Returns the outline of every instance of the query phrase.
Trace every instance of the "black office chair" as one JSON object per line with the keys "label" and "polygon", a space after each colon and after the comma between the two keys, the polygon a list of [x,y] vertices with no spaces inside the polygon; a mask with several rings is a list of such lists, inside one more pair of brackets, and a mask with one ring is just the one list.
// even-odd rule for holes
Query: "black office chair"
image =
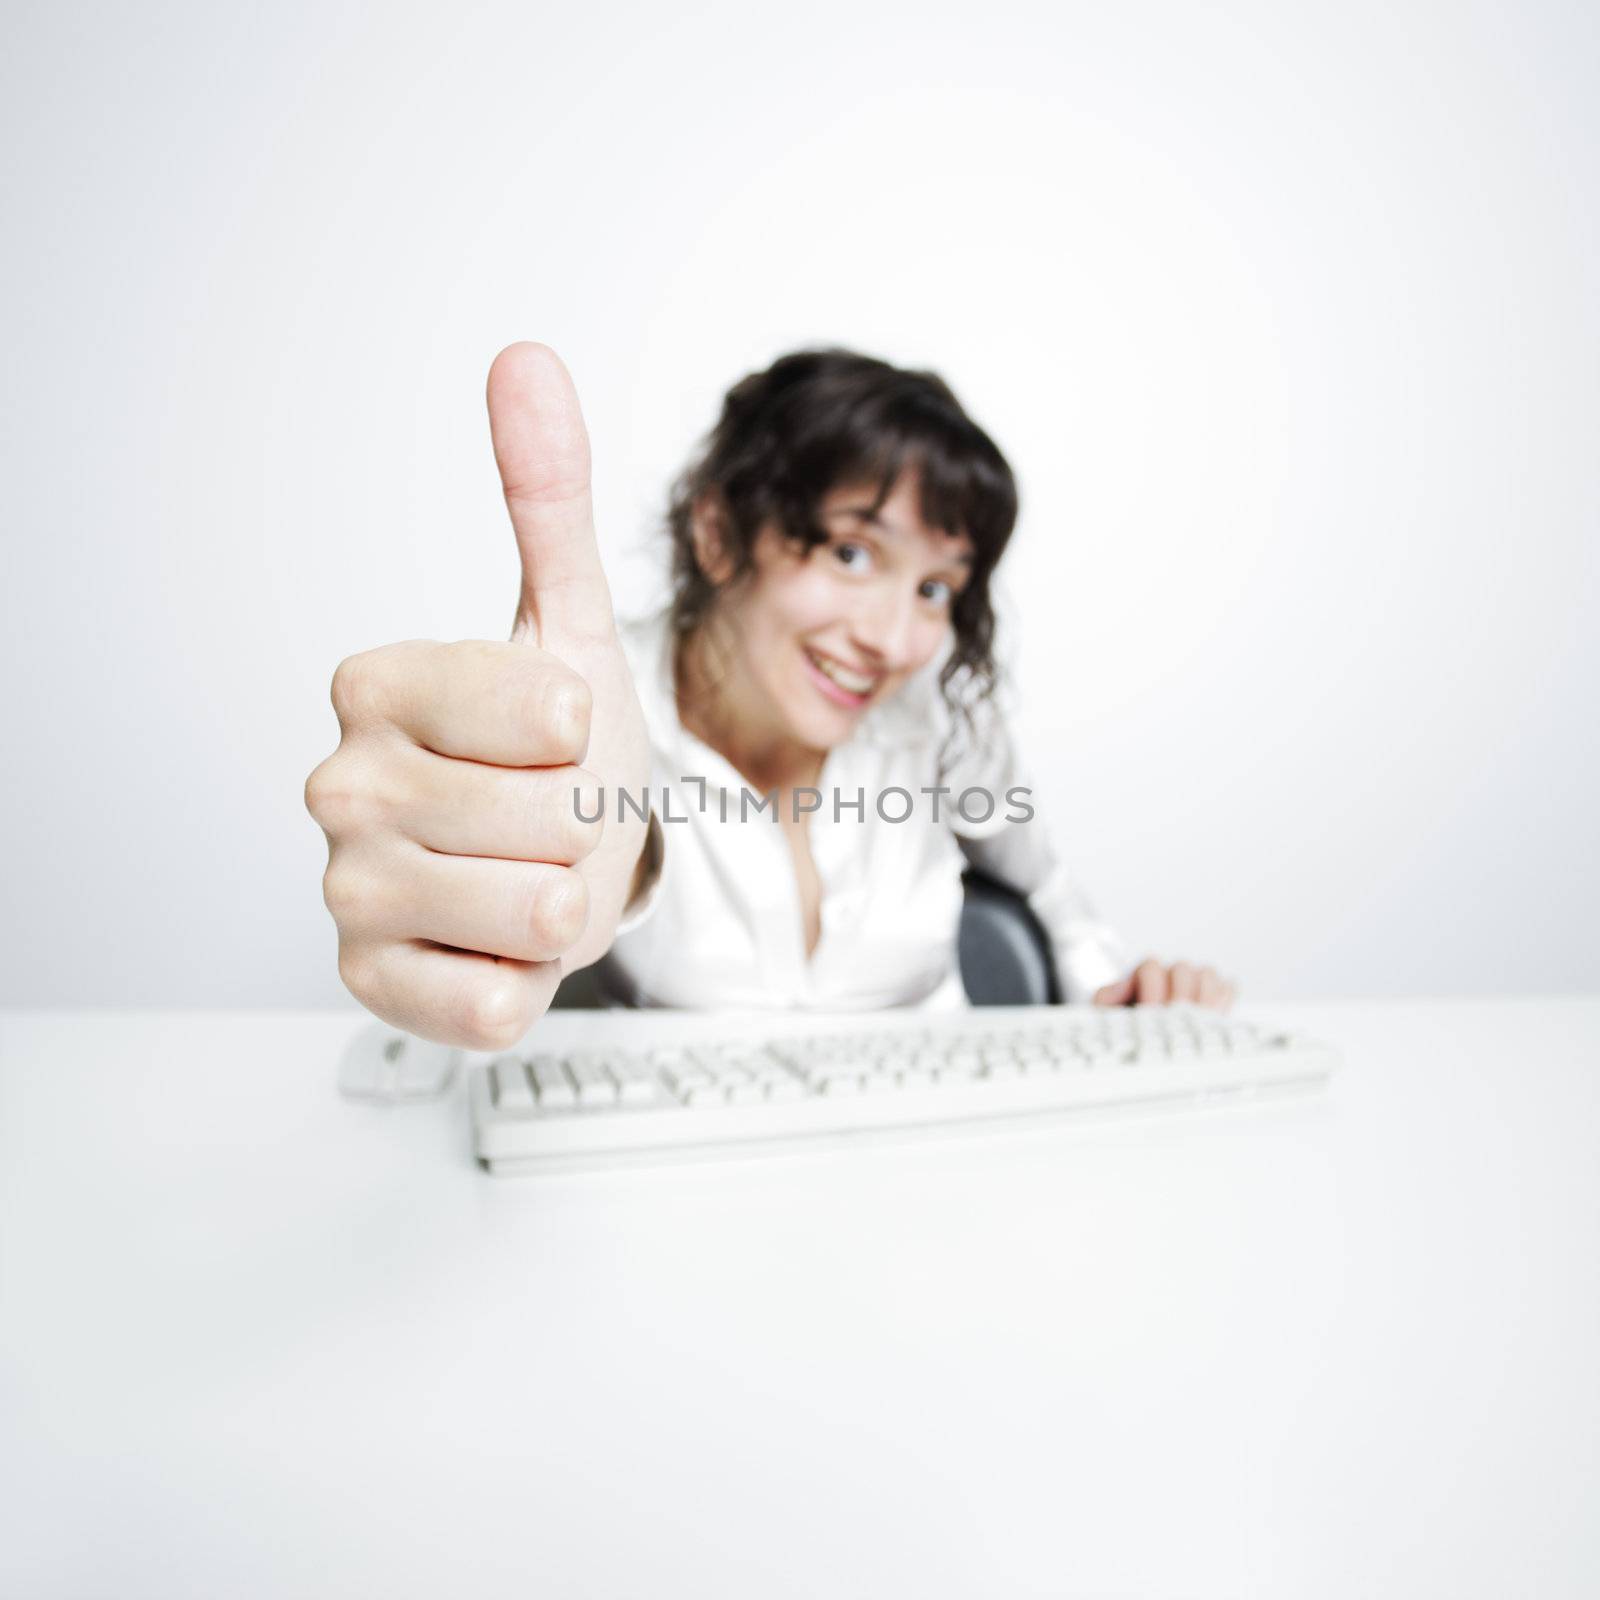
{"label": "black office chair", "polygon": [[[963,875],[964,901],[958,937],[959,965],[968,998],[974,1006],[1058,1004],[1061,1000],[1048,936],[1021,895],[974,868]],[[600,1004],[591,967],[564,980],[551,1004],[562,1009],[594,1009]]]}
{"label": "black office chair", "polygon": [[967,996],[974,1006],[1060,1004],[1061,998],[1049,937],[1022,895],[973,867],[963,874],[964,902],[958,937],[959,964]]}

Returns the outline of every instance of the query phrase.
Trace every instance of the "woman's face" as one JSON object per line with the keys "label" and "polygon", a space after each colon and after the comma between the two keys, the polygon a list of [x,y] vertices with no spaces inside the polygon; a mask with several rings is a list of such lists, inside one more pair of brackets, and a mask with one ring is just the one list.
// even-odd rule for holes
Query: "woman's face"
{"label": "woman's face", "polygon": [[872,487],[841,487],[824,496],[818,515],[829,541],[806,552],[769,524],[754,543],[754,573],[723,595],[722,615],[732,624],[737,658],[727,683],[731,711],[741,732],[753,745],[791,741],[810,751],[825,751],[849,738],[866,709],[889,698],[937,654],[950,636],[952,601],[969,579],[973,545],[965,534],[953,536],[921,522],[916,474],[906,472],[874,516]]}

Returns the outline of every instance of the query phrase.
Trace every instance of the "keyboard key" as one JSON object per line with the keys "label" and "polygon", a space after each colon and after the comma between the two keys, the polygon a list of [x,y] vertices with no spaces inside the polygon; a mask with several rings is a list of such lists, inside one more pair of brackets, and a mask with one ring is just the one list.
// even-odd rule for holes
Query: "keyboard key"
{"label": "keyboard key", "polygon": [[535,1098],[525,1065],[518,1057],[504,1055],[490,1064],[495,1083],[495,1100],[498,1108],[509,1113],[532,1113],[535,1109]]}
{"label": "keyboard key", "polygon": [[553,1057],[534,1057],[528,1065],[538,1094],[538,1102],[541,1110],[574,1108],[577,1103],[577,1091],[560,1061]]}
{"label": "keyboard key", "polygon": [[816,1081],[823,1083],[836,1078],[860,1079],[864,1070],[857,1063],[841,1061],[824,1063],[814,1068],[810,1075]]}
{"label": "keyboard key", "polygon": [[611,1071],[618,1084],[620,1103],[630,1106],[646,1106],[661,1103],[669,1097],[667,1088],[654,1068],[644,1060],[634,1057],[617,1057],[609,1063]]}
{"label": "keyboard key", "polygon": [[618,1097],[618,1088],[602,1061],[597,1057],[586,1052],[573,1054],[566,1059],[566,1066],[576,1086],[578,1105],[583,1106],[604,1106],[614,1104]]}
{"label": "keyboard key", "polygon": [[713,1087],[716,1081],[710,1072],[701,1067],[685,1063],[680,1066],[670,1066],[664,1069],[663,1076],[673,1092],[684,1099],[694,1088]]}

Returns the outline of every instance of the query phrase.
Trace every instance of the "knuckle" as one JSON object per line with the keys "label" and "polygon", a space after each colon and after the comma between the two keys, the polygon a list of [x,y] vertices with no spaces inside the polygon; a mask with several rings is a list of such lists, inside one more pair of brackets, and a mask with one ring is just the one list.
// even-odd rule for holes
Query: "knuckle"
{"label": "knuckle", "polygon": [[377,701],[377,679],[380,673],[375,660],[379,652],[369,651],[345,658],[336,668],[331,685],[331,696],[333,707],[342,725],[347,726],[370,718],[374,713]]}
{"label": "knuckle", "polygon": [[562,644],[576,646],[586,649],[615,648],[619,640],[614,610],[608,602],[595,607],[584,606],[575,612],[569,611],[561,617],[560,634]]}
{"label": "knuckle", "polygon": [[589,908],[588,886],[578,873],[564,868],[552,872],[536,892],[532,916],[532,931],[535,944],[540,948],[555,951],[565,951],[578,939],[587,923]]}
{"label": "knuckle", "polygon": [[530,736],[542,747],[555,747],[557,764],[563,756],[575,759],[587,745],[593,698],[588,682],[557,657],[543,650],[512,646],[512,655],[493,658],[493,691],[498,708],[524,736]]}
{"label": "knuckle", "polygon": [[323,875],[322,885],[324,904],[337,923],[343,923],[354,908],[357,892],[345,869],[330,865]]}
{"label": "knuckle", "polygon": [[370,773],[364,770],[362,764],[336,754],[311,774],[306,786],[306,806],[318,823],[331,836],[343,838],[379,827],[392,807]]}
{"label": "knuckle", "polygon": [[536,703],[533,709],[540,731],[548,736],[559,750],[576,753],[586,748],[589,738],[593,704],[592,692],[584,678],[566,668],[554,668],[542,674],[536,692]]}
{"label": "knuckle", "polygon": [[386,644],[348,657],[336,668],[331,687],[331,700],[341,723],[344,727],[387,719],[395,703],[395,684],[426,670],[440,648],[434,641],[415,639]]}
{"label": "knuckle", "polygon": [[531,1024],[526,998],[514,985],[502,981],[466,987],[461,994],[454,1019],[455,1030],[471,1049],[499,1050],[508,1048],[519,1040]]}
{"label": "knuckle", "polygon": [[563,805],[562,810],[568,855],[574,860],[582,860],[598,847],[604,832],[604,788],[599,779],[581,769],[576,769],[569,784],[562,788]]}
{"label": "knuckle", "polygon": [[326,907],[341,929],[372,922],[375,897],[369,880],[339,858],[331,861],[323,876],[323,896]]}
{"label": "knuckle", "polygon": [[305,785],[305,805],[310,814],[327,832],[335,834],[351,831],[365,819],[366,805],[356,786],[351,782],[348,765],[333,756],[314,769]]}
{"label": "knuckle", "polygon": [[304,804],[311,817],[320,825],[327,826],[338,803],[335,779],[332,771],[331,758],[317,766],[308,776],[304,788]]}
{"label": "knuckle", "polygon": [[[509,824],[528,845],[527,859],[567,866],[586,858],[598,844],[603,832],[603,790],[598,780],[574,767],[542,769],[536,773],[515,776]],[[507,794],[497,774],[483,788],[486,803]]]}

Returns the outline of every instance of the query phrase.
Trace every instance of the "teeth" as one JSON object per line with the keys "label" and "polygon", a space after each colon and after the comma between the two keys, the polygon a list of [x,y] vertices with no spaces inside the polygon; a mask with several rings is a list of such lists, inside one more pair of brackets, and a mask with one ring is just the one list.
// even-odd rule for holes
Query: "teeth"
{"label": "teeth", "polygon": [[807,650],[808,657],[823,673],[850,693],[864,695],[870,693],[876,681],[875,677],[864,677],[850,672],[842,667]]}

